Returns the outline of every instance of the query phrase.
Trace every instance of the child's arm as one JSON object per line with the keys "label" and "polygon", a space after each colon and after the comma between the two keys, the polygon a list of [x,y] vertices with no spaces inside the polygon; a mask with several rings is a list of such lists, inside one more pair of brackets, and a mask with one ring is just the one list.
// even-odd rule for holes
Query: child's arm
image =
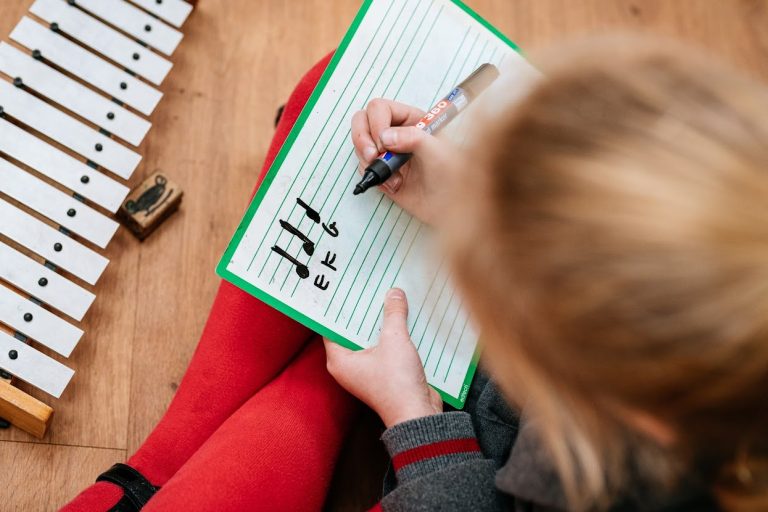
{"label": "child's arm", "polygon": [[488,511],[505,510],[505,499],[495,488],[495,475],[497,470],[494,461],[485,458],[480,449],[469,414],[462,412],[449,412],[404,422],[385,431],[382,438],[391,457],[397,480],[397,487],[383,498],[378,507],[384,510],[412,511],[421,510],[461,510]]}
{"label": "child's arm", "polygon": [[410,338],[407,327],[407,299],[401,290],[391,290],[387,295],[384,308],[384,321],[379,345],[370,349],[354,352],[326,340],[328,370],[344,388],[370,406],[382,419],[387,428],[382,438],[391,457],[399,485],[382,500],[384,509],[403,510],[429,510],[447,506],[452,510],[501,510],[501,499],[495,488],[495,463],[484,457],[479,446],[469,414],[462,412],[442,413],[442,402],[436,392],[428,386],[420,358]]}

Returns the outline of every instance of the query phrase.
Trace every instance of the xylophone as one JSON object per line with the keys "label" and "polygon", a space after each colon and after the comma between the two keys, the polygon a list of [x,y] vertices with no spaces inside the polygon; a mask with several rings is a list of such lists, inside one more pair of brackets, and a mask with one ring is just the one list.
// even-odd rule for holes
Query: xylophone
{"label": "xylophone", "polygon": [[11,42],[0,43],[0,270],[0,417],[36,436],[43,437],[53,415],[52,408],[11,385],[16,377],[57,398],[63,393],[75,371],[35,348],[36,343],[68,358],[84,334],[77,325],[96,298],[79,283],[96,284],[109,262],[98,250],[105,248],[119,227],[113,216],[130,192],[125,183],[142,160],[136,150],[151,127],[148,117],[163,97],[158,88],[173,66],[168,58],[182,40],[180,29],[194,6],[182,0],[35,0],[29,9],[32,16],[24,16],[9,36]]}

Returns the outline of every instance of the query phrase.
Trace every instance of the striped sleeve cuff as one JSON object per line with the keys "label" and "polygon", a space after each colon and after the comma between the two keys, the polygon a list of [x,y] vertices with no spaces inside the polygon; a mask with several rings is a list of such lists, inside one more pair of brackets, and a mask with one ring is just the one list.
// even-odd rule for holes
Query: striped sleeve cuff
{"label": "striped sleeve cuff", "polygon": [[381,438],[392,459],[398,482],[402,484],[408,481],[462,462],[483,458],[469,414],[462,412],[448,412],[403,422],[385,431]]}

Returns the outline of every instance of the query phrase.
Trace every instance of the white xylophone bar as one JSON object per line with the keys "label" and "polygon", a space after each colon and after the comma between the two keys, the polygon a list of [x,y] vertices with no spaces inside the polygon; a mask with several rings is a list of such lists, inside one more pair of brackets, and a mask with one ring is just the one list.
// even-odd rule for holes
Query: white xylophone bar
{"label": "white xylophone bar", "polygon": [[38,50],[42,57],[100,90],[148,116],[153,112],[162,97],[161,92],[120,68],[106,61],[27,17],[23,17],[10,35],[10,38],[32,51]]}
{"label": "white xylophone bar", "polygon": [[174,52],[183,38],[183,34],[179,31],[123,0],[75,0],[77,5],[128,34],[169,56]]}
{"label": "white xylophone bar", "polygon": [[17,87],[0,79],[0,104],[5,112],[16,119],[125,179],[129,178],[140,162],[141,156],[115,141]]}
{"label": "white xylophone bar", "polygon": [[62,276],[4,243],[0,242],[0,277],[14,286],[78,321],[82,319],[94,300],[95,295],[73,283]]}
{"label": "white xylophone bar", "polygon": [[161,3],[156,0],[131,0],[136,4],[174,26],[180,28],[186,20],[193,8],[188,2],[181,0],[161,0]]}
{"label": "white xylophone bar", "polygon": [[74,374],[74,371],[55,360],[45,355],[24,343],[0,331],[0,367],[19,378],[57,398],[61,395]]}
{"label": "white xylophone bar", "polygon": [[149,122],[106,98],[6,43],[2,42],[0,46],[0,70],[12,78],[20,78],[26,86],[74,113],[130,143],[135,146],[139,145],[151,126]]}
{"label": "white xylophone bar", "polygon": [[0,233],[88,283],[95,284],[107,266],[109,260],[13,205],[1,199],[0,201]]}
{"label": "white xylophone bar", "polygon": [[15,159],[20,161],[62,185],[112,212],[117,210],[130,190],[123,185],[107,177],[85,164],[7,121],[0,119],[0,150]]}
{"label": "white xylophone bar", "polygon": [[28,299],[22,297],[4,286],[0,285],[0,321],[26,336],[68,358],[77,345],[83,334],[82,330],[72,325]]}
{"label": "white xylophone bar", "polygon": [[0,192],[5,194],[58,224],[100,247],[105,248],[118,229],[118,223],[36,177],[15,166],[6,160],[0,159]]}
{"label": "white xylophone bar", "polygon": [[32,13],[49,23],[56,23],[61,31],[117,63],[145,78],[156,85],[160,85],[172,67],[172,63],[159,55],[80,10],[76,7],[68,5],[64,0],[36,0],[30,9]]}

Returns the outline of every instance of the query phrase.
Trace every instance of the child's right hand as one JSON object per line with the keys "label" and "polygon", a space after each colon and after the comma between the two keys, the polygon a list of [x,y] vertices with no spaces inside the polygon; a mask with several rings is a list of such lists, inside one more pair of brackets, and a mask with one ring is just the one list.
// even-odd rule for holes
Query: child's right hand
{"label": "child's right hand", "polygon": [[361,163],[360,172],[381,153],[387,150],[400,153],[413,153],[413,158],[379,188],[398,205],[423,222],[433,224],[437,216],[437,195],[445,181],[445,176],[440,174],[447,172],[453,160],[450,145],[428,134],[414,126],[425,113],[417,108],[386,99],[374,99],[367,105],[366,109],[358,112],[353,116],[351,134],[356,153]]}

